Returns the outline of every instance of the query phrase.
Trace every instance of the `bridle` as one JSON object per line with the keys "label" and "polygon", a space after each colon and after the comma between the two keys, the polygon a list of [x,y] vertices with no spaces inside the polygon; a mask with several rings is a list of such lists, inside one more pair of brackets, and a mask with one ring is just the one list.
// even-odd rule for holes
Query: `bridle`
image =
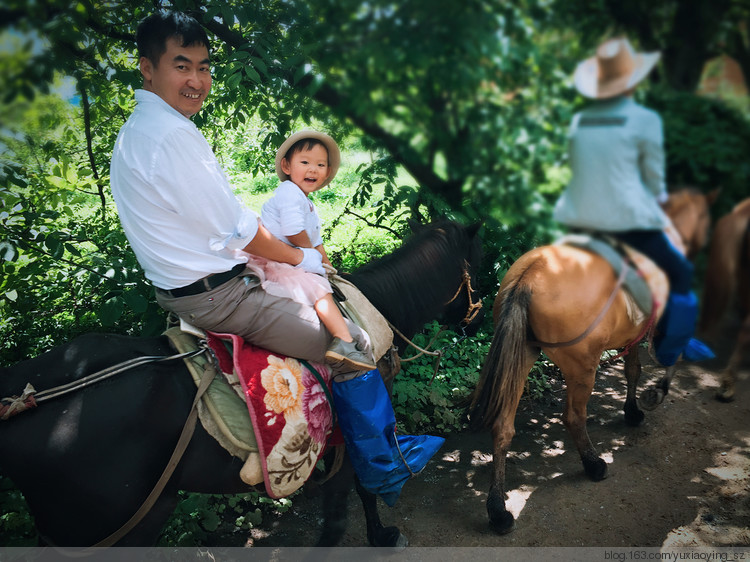
{"label": "bridle", "polygon": [[463,331],[474,320],[484,305],[479,297],[476,302],[473,303],[472,294],[477,291],[472,288],[471,279],[471,275],[469,272],[469,264],[465,260],[462,275],[462,281],[453,297],[445,303],[447,305],[455,301],[461,293],[462,289],[466,288],[468,301],[468,306],[466,314],[463,320],[461,320],[459,324]]}
{"label": "bridle", "polygon": [[[476,317],[483,305],[480,297],[476,302],[473,301],[472,294],[477,291],[472,288],[471,279],[468,262],[465,259],[464,263],[461,282],[453,297],[444,304],[447,305],[455,301],[459,296],[464,288],[467,290],[468,304],[466,315],[459,323],[463,335],[455,341],[450,347],[454,347],[463,341],[467,336],[465,329]],[[445,348],[434,351],[428,350],[432,346],[443,329],[443,327],[440,328],[425,348],[421,348],[403,334],[389,321],[387,321],[390,328],[410,346],[420,352],[410,357],[399,359],[402,363],[412,361],[424,355],[435,356],[435,360],[433,380],[439,369],[440,359],[442,358]]]}

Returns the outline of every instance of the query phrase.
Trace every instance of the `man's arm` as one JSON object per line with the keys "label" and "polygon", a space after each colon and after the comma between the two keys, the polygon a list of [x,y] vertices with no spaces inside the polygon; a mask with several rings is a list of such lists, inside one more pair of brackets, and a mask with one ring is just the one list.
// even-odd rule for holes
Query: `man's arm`
{"label": "man's arm", "polygon": [[313,245],[306,231],[303,231],[297,234],[287,237],[291,243],[300,248],[314,248],[321,254],[323,263],[330,265],[331,264],[323,245],[313,246]]}
{"label": "man's arm", "polygon": [[245,252],[278,262],[287,263],[291,265],[298,265],[303,259],[304,253],[299,249],[282,242],[269,232],[267,228],[261,223],[255,236],[243,249]]}

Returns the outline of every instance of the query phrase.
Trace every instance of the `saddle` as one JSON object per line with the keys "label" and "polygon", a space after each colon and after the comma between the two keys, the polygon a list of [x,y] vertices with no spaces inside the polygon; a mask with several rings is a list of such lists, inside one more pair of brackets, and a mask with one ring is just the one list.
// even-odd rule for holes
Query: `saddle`
{"label": "saddle", "polygon": [[578,233],[565,235],[554,243],[560,245],[568,245],[586,250],[601,256],[611,265],[617,277],[623,276],[622,286],[625,290],[628,316],[634,324],[639,324],[648,318],[661,316],[669,294],[669,285],[666,275],[653,261],[640,252],[610,236],[598,233]]}
{"label": "saddle", "polygon": [[[264,483],[269,496],[275,498],[286,497],[298,489],[309,479],[320,457],[330,447],[337,447],[336,466],[342,459],[343,438],[334,426],[334,412],[330,393],[331,375],[328,367],[273,353],[248,343],[236,335],[205,332],[181,320],[180,325],[172,327],[165,332],[176,349],[182,353],[207,345],[212,355],[203,354],[185,360],[194,382],[198,385],[205,369],[219,370],[222,376],[216,376],[198,405],[199,418],[204,428],[227,452],[245,461],[239,475],[246,484],[254,486]],[[386,321],[353,284],[335,275],[331,279],[336,295],[336,300],[345,316],[368,332],[375,357],[379,359],[391,348],[393,335]]]}

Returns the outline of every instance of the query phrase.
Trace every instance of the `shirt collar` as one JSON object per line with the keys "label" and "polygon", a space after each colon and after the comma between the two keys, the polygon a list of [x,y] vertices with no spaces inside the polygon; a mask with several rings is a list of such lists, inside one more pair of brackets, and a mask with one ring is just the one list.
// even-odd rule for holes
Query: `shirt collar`
{"label": "shirt collar", "polygon": [[150,91],[143,89],[135,89],[135,98],[138,105],[154,105],[158,106],[163,110],[192,124],[193,124],[192,120],[183,115],[171,106],[158,95]]}

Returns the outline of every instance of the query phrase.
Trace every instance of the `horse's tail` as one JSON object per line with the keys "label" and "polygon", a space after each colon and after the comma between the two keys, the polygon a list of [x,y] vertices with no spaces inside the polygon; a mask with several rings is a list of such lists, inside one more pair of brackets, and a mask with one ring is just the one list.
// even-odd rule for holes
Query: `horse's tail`
{"label": "horse's tail", "polygon": [[721,318],[726,310],[731,298],[735,293],[738,276],[738,269],[745,240],[748,236],[748,229],[750,225],[750,217],[736,214],[731,214],[723,217],[717,222],[713,232],[709,255],[709,260],[704,284],[703,303],[700,326],[700,331],[705,334],[709,332]]}
{"label": "horse's tail", "polygon": [[515,283],[505,289],[505,293],[497,319],[492,342],[483,366],[479,382],[472,396],[469,412],[470,427],[474,430],[489,429],[505,409],[516,406],[512,402],[516,401],[520,395],[528,372],[524,367],[528,360],[529,348],[527,343],[529,331],[528,312],[531,296],[531,288],[521,283]]}

